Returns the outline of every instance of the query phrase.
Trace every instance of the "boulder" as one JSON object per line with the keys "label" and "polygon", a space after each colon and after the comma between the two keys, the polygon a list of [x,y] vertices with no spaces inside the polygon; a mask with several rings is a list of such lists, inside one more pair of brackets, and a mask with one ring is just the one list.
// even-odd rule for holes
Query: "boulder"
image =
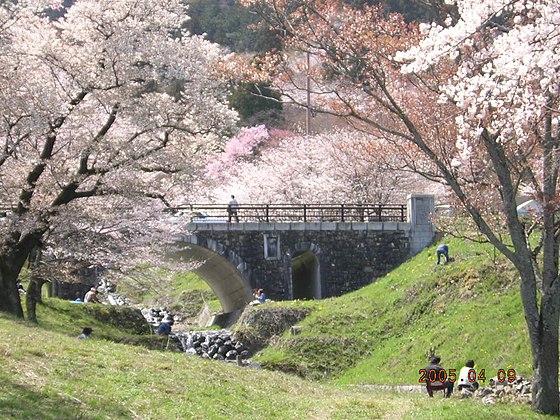
{"label": "boulder", "polygon": [[462,388],[460,392],[460,397],[463,398],[472,398],[474,395],[474,393],[472,389],[466,388]]}
{"label": "boulder", "polygon": [[491,394],[486,396],[482,399],[482,403],[487,405],[491,405],[496,403],[494,395]]}

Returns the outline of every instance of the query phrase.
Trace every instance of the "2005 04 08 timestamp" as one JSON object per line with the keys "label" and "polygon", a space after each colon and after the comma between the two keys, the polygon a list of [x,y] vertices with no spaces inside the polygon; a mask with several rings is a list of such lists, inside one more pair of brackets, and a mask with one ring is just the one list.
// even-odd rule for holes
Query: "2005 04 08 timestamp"
{"label": "2005 04 08 timestamp", "polygon": [[[450,370],[442,369],[438,370],[432,369],[419,369],[418,374],[420,375],[419,379],[419,383],[434,382],[445,382],[448,380],[453,383],[457,380],[457,376],[456,369],[448,369]],[[498,369],[496,376],[499,383],[507,382],[511,383],[516,380],[516,373],[515,369],[511,368],[509,369]],[[468,381],[472,383],[476,381],[486,381],[486,370],[481,368],[478,372],[474,369],[470,369],[468,373]]]}

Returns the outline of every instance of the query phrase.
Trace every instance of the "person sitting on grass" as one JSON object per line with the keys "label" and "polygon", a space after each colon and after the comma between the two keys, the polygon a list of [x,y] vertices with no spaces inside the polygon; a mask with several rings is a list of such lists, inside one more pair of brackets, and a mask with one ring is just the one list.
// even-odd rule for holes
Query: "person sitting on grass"
{"label": "person sitting on grass", "polygon": [[259,289],[257,293],[257,300],[261,303],[265,303],[266,301],[266,294],[265,294],[263,289]]}
{"label": "person sitting on grass", "polygon": [[76,338],[81,339],[87,339],[91,338],[91,335],[93,331],[92,328],[88,327],[84,327],[82,333]]}
{"label": "person sitting on grass", "polygon": [[26,294],[26,291],[21,282],[17,282],[17,288],[19,293],[22,294]]}
{"label": "person sitting on grass", "polygon": [[257,289],[253,294],[253,300],[248,304],[253,305],[257,305],[262,304],[266,302],[266,296],[263,289]]}
{"label": "person sitting on grass", "polygon": [[84,298],[84,303],[100,303],[100,301],[97,295],[97,289],[94,287],[92,287],[86,294]]}
{"label": "person sitting on grass", "polygon": [[[439,356],[434,356],[431,360],[430,364],[425,368],[426,372],[426,389],[429,397],[433,397],[433,390],[445,390],[445,397],[448,398],[452,395],[454,383],[448,380],[443,383],[439,381],[440,375],[440,371],[445,371],[443,367],[440,365],[441,359]],[[437,379],[434,381],[430,381],[430,377]],[[429,373],[434,370],[434,373]]]}
{"label": "person sitting on grass", "polygon": [[471,391],[474,391],[479,388],[479,384],[476,380],[476,373],[472,374],[469,379],[469,372],[474,369],[475,364],[473,360],[467,360],[464,367],[460,371],[458,385],[458,389],[461,390],[465,388]]}

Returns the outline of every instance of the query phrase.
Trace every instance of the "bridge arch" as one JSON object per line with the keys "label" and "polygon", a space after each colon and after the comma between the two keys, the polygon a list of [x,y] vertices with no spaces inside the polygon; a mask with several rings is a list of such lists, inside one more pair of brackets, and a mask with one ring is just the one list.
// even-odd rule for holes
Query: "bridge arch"
{"label": "bridge arch", "polygon": [[189,244],[175,254],[186,255],[190,259],[201,262],[193,271],[207,283],[216,295],[220,302],[224,313],[231,313],[242,309],[252,298],[252,291],[248,280],[250,277],[249,266],[242,258],[219,242],[211,239],[194,236],[182,237],[182,242]]}

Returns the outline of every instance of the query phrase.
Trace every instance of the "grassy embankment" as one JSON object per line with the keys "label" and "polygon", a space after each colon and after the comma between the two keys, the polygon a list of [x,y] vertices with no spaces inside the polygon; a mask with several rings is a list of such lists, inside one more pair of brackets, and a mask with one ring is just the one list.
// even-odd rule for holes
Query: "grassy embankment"
{"label": "grassy embankment", "polygon": [[[511,366],[524,375],[530,374],[528,347],[516,282],[504,263],[493,264],[491,248],[450,240],[455,263],[445,266],[435,267],[432,247],[374,284],[346,296],[314,302],[277,303],[270,306],[310,306],[315,310],[302,322],[303,334],[295,336],[284,335],[277,345],[262,352],[259,359],[271,367],[279,366],[323,381],[312,381],[276,372],[243,368],[167,351],[159,351],[113,342],[134,341],[136,336],[94,319],[84,306],[52,300],[39,307],[39,326],[18,322],[0,314],[0,382],[0,417],[56,419],[76,418],[89,419],[120,418],[219,419],[228,417],[235,419],[326,419],[429,418],[540,418],[525,405],[504,405],[486,406],[477,400],[427,398],[424,394],[375,391],[352,384],[417,383],[417,369],[425,365],[426,353],[432,346],[442,356],[446,367],[460,368],[465,358],[472,357],[488,372]],[[94,337],[90,340],[77,340],[76,336],[84,325],[94,326]]]}
{"label": "grassy embankment", "polygon": [[[123,334],[83,316],[83,306],[64,303],[40,307],[41,324],[37,326],[15,321],[0,314],[0,381],[2,385],[0,396],[0,418],[37,419],[221,419],[361,419],[384,418],[461,418],[477,412],[477,418],[534,418],[528,406],[484,406],[479,401],[436,398],[430,400],[423,394],[382,392],[330,383],[319,383],[276,372],[246,368],[173,352],[148,350],[142,347],[116,343],[99,337],[108,337]],[[66,323],[67,317],[80,316],[79,321],[94,325],[94,337],[89,340],[77,340],[73,325]]]}
{"label": "grassy embankment", "polygon": [[418,369],[427,365],[427,356],[432,348],[441,356],[443,365],[447,368],[461,369],[466,359],[474,358],[477,370],[484,369],[487,378],[495,376],[499,369],[514,369],[523,376],[531,376],[531,356],[516,275],[504,259],[496,256],[491,246],[450,239],[450,252],[455,261],[448,265],[435,265],[435,246],[429,248],[376,282],[360,290],[341,297],[312,302],[292,303],[312,306],[313,310],[301,324],[302,334],[294,336],[285,333],[277,344],[264,350],[258,357],[261,363],[271,368],[279,368],[312,378],[333,377],[339,384],[418,384]]}

